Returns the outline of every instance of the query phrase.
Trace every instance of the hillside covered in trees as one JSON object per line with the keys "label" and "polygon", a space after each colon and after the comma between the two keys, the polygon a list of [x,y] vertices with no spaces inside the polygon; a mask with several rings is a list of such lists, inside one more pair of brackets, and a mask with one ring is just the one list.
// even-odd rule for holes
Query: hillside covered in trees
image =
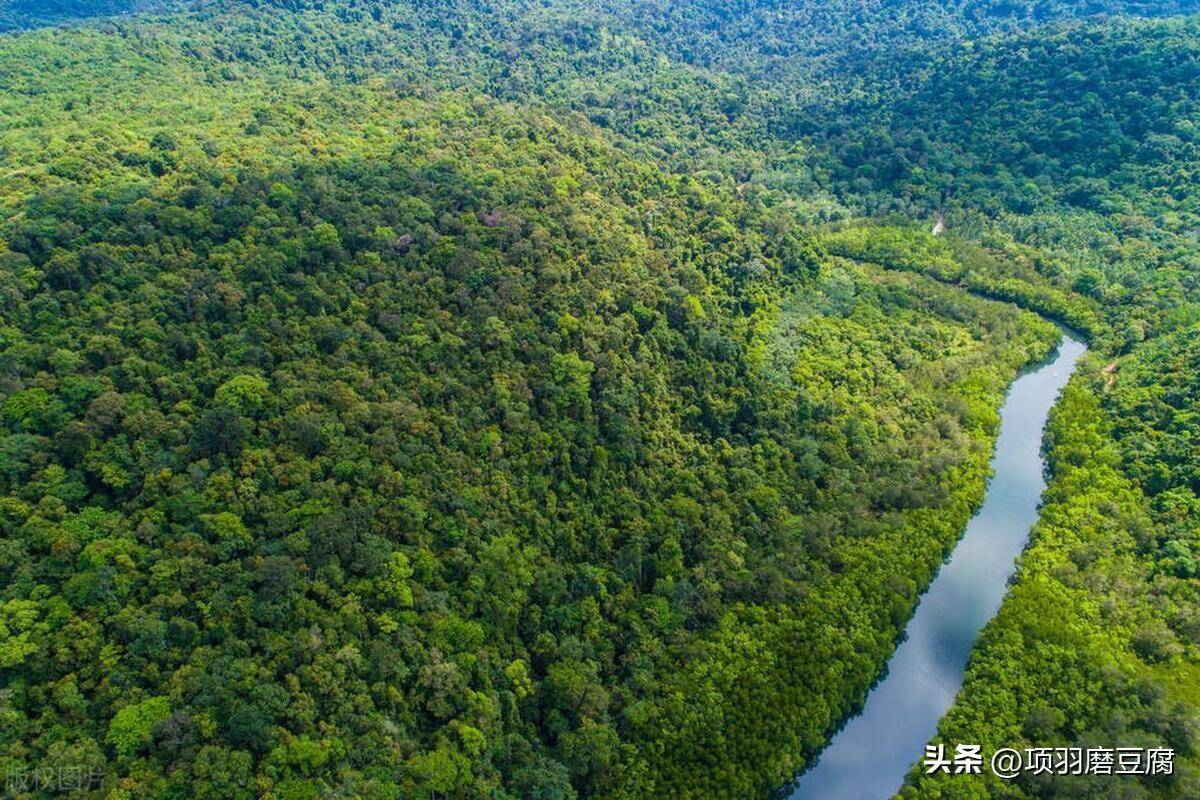
{"label": "hillside covered in trees", "polygon": [[[878,677],[915,605],[983,495],[1003,392],[1020,369],[1047,356],[1065,323],[1089,338],[1093,349],[1050,420],[1046,506],[1002,611],[985,631],[939,739],[1013,746],[1164,745],[1179,753],[1175,775],[1106,785],[1034,778],[1008,783],[912,775],[904,797],[1196,797],[1200,726],[1200,500],[1196,434],[1200,360],[1199,23],[1188,0],[1137,3],[713,2],[222,1],[191,3],[0,3],[0,283],[0,771],[28,777],[86,768],[81,798],[512,798],[767,797],[810,762]],[[56,797],[61,787],[29,779],[15,797]],[[949,230],[927,234],[937,211]]]}

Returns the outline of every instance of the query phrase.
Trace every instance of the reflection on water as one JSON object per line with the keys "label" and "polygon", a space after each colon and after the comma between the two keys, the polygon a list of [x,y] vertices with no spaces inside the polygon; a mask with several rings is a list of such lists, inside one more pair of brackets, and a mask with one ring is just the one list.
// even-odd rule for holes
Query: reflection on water
{"label": "reflection on water", "polygon": [[993,474],[982,507],[970,521],[964,535],[922,599],[906,630],[906,637],[890,660],[886,677],[869,694],[862,714],[850,720],[824,751],[816,765],[799,779],[790,800],[885,800],[898,791],[908,770],[921,758],[925,744],[935,733],[938,720],[951,704],[962,682],[963,672],[979,630],[998,611],[1017,557],[1037,516],[1038,503],[1045,486],[1041,442],[1048,413],[1086,347],[1068,335],[1052,361],[1019,377],[1013,384],[1001,412],[1002,424],[992,462]]}

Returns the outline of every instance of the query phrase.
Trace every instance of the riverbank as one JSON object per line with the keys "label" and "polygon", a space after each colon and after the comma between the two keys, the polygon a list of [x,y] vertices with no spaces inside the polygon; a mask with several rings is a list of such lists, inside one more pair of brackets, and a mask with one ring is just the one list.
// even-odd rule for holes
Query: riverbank
{"label": "riverbank", "polygon": [[991,463],[993,474],[983,504],[969,523],[961,541],[922,598],[906,630],[906,637],[889,662],[885,678],[869,694],[862,713],[850,720],[825,750],[814,767],[798,779],[790,800],[866,800],[889,797],[896,792],[959,690],[969,655],[981,628],[999,609],[1007,584],[1037,516],[1038,505],[1044,488],[1043,432],[1049,413],[1087,346],[1067,334],[1053,358],[1014,380],[1001,412],[1001,428]]}

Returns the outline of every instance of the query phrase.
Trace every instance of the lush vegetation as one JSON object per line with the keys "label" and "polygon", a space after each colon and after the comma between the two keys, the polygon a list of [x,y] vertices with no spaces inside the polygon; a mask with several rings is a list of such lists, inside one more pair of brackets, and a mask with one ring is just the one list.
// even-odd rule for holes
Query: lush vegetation
{"label": "lush vegetation", "polygon": [[[1196,417],[1200,339],[1196,20],[1108,19],[1116,11],[1154,17],[1193,10],[1188,2],[1068,3],[367,2],[207,2],[173,16],[122,18],[0,37],[0,688],[0,770],[96,767],[95,797],[763,797],[810,761],[875,681],[916,601],[982,496],[1001,394],[1019,368],[1051,350],[1061,321],[1090,336],[1094,350],[1050,423],[1051,489],[1010,599],[982,637],[962,696],[938,736],[994,744],[1167,743],[1183,755],[1175,779],[1120,784],[1127,797],[1191,797],[1200,697]],[[1098,797],[1111,786],[912,777],[906,797]],[[136,10],[133,3],[0,5],[4,27]],[[944,213],[948,234],[924,233]]]}
{"label": "lush vegetation", "polygon": [[[150,52],[139,65],[161,89],[66,110],[54,82],[38,93],[49,119],[19,150],[27,168],[13,178],[6,253],[5,517],[6,667],[13,672],[5,738],[10,760],[104,762],[128,792],[311,795],[511,792],[512,796],[764,790],[788,775],[864,692],[911,607],[979,497],[998,395],[1019,365],[1045,352],[1054,331],[1035,319],[936,287],[830,263],[789,217],[628,159],[594,136],[466,95],[402,100],[382,87],[286,90],[253,83],[210,88],[194,124],[182,130],[160,118],[174,106],[179,64]],[[75,34],[34,44],[89,72],[108,41]],[[752,714],[758,734],[731,742],[713,715]],[[771,696],[771,720],[756,709]]]}
{"label": "lush vegetation", "polygon": [[988,753],[998,747],[1173,747],[1184,765],[1174,776],[1123,786],[1103,777],[1069,778],[1026,774],[1008,785],[990,776],[972,781],[914,773],[915,784],[901,794],[907,797],[1192,797],[1200,790],[1195,773],[1187,765],[1195,757],[1199,724],[1192,666],[1182,658],[1195,652],[1195,588],[1172,559],[1177,547],[1164,546],[1156,512],[1137,485],[1122,472],[1109,421],[1090,386],[1081,377],[1068,389],[1050,424],[1049,454],[1054,475],[1031,546],[1022,559],[1019,577],[1000,613],[984,631],[957,705],[941,723],[939,737],[951,742],[978,741]]}

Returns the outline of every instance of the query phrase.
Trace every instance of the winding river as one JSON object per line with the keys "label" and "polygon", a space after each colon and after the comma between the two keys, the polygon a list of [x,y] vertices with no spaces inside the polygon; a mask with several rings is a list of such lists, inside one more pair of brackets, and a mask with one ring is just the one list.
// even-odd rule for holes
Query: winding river
{"label": "winding river", "polygon": [[1042,437],[1048,414],[1087,346],[1066,334],[1056,354],[1040,366],[1025,371],[1011,386],[1001,412],[1002,422],[992,462],[993,473],[982,505],[970,521],[962,538],[920,601],[883,678],[869,694],[861,714],[849,720],[823,752],[815,766],[798,779],[789,800],[885,800],[898,791],[908,770],[923,756],[925,746],[961,686],[968,657],[981,628],[999,609],[1008,581],[1037,516],[1040,498],[1045,488]]}

